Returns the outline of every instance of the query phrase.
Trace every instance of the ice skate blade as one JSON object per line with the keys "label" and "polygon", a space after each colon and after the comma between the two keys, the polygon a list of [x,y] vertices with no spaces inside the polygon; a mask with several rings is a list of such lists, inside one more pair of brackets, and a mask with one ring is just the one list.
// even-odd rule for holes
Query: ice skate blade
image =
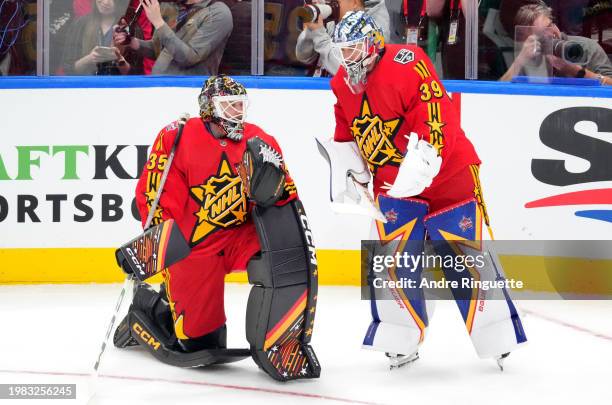
{"label": "ice skate blade", "polygon": [[498,358],[496,360],[498,366],[503,373],[504,370],[504,363],[505,359],[509,356],[510,353],[504,353]]}
{"label": "ice skate blade", "polygon": [[389,368],[391,370],[398,369],[414,362],[420,358],[418,352],[411,355],[404,356],[387,353],[386,354],[389,359],[390,363]]}

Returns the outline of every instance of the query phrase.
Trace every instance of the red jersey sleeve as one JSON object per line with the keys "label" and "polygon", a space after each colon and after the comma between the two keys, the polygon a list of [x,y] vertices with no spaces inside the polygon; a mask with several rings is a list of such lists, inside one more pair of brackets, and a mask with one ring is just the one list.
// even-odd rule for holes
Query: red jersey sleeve
{"label": "red jersey sleeve", "polygon": [[422,49],[414,46],[415,61],[407,66],[409,79],[405,82],[407,87],[403,92],[405,98],[404,103],[408,106],[405,116],[408,131],[415,132],[422,139],[428,142],[436,148],[443,159],[452,151],[455,136],[449,134],[458,123],[457,113],[439,78],[431,61]]}
{"label": "red jersey sleeve", "polygon": [[[147,162],[138,181],[136,189],[136,204],[144,227],[150,209],[156,197],[163,173],[166,166],[171,148],[178,131],[177,124],[173,123],[161,130],[155,140]],[[178,220],[182,214],[189,194],[189,190],[185,174],[181,169],[179,153],[180,145],[176,152],[166,180],[158,206],[153,216],[152,225],[157,225],[165,220],[172,219]]]}
{"label": "red jersey sleeve", "polygon": [[347,121],[346,116],[338,100],[337,93],[336,94],[335,84],[337,80],[341,80],[342,74],[339,70],[336,76],[332,79],[331,86],[333,92],[337,99],[334,107],[335,119],[336,123],[334,135],[334,140],[338,142],[342,142],[355,141],[350,131],[350,128]]}

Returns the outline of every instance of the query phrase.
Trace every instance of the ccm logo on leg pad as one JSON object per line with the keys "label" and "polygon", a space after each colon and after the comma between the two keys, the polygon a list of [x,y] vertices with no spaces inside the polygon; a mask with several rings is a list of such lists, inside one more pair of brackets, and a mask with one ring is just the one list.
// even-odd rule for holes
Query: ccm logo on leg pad
{"label": "ccm logo on leg pad", "polygon": [[133,330],[143,342],[150,346],[155,350],[158,350],[161,344],[151,336],[151,334],[146,331],[140,324],[136,323],[134,323],[132,327]]}

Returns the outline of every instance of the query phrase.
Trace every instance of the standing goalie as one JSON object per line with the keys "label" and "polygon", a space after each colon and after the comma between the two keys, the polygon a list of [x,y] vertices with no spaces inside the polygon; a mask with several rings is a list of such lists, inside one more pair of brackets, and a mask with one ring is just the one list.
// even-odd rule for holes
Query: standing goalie
{"label": "standing goalie", "polygon": [[[371,236],[388,255],[402,254],[421,255],[427,234],[439,255],[448,253],[455,256],[482,253],[482,221],[490,225],[479,182],[479,158],[460,126],[459,117],[426,54],[418,46],[384,44],[382,33],[373,20],[361,11],[347,13],[335,29],[333,50],[342,67],[330,83],[337,100],[335,107],[336,128],[333,140],[320,142],[320,149],[329,162],[332,173],[331,199],[336,210],[346,212],[367,209],[375,219]],[[415,361],[429,322],[426,302],[419,281],[424,274],[422,266],[411,271],[393,266],[376,273],[370,266],[368,273],[372,319],[363,342],[363,348],[385,352],[393,368]],[[488,291],[460,288],[452,292],[478,355],[482,358],[495,358],[503,371],[503,359],[527,340],[518,314],[506,290]],[[489,259],[483,268],[456,269],[443,267],[445,279],[497,280],[503,277]],[[392,281],[415,278],[417,288],[377,289],[371,281],[374,275]],[[375,201],[368,202],[369,193],[365,187],[372,177]],[[347,197],[358,203],[350,205]]]}

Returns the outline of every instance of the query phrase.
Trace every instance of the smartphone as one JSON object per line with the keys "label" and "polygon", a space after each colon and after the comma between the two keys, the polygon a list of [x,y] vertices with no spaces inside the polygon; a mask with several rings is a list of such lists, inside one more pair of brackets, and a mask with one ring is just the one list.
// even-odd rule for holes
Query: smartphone
{"label": "smartphone", "polygon": [[98,46],[95,49],[98,54],[107,61],[117,60],[117,56],[115,52],[115,48],[112,47]]}

